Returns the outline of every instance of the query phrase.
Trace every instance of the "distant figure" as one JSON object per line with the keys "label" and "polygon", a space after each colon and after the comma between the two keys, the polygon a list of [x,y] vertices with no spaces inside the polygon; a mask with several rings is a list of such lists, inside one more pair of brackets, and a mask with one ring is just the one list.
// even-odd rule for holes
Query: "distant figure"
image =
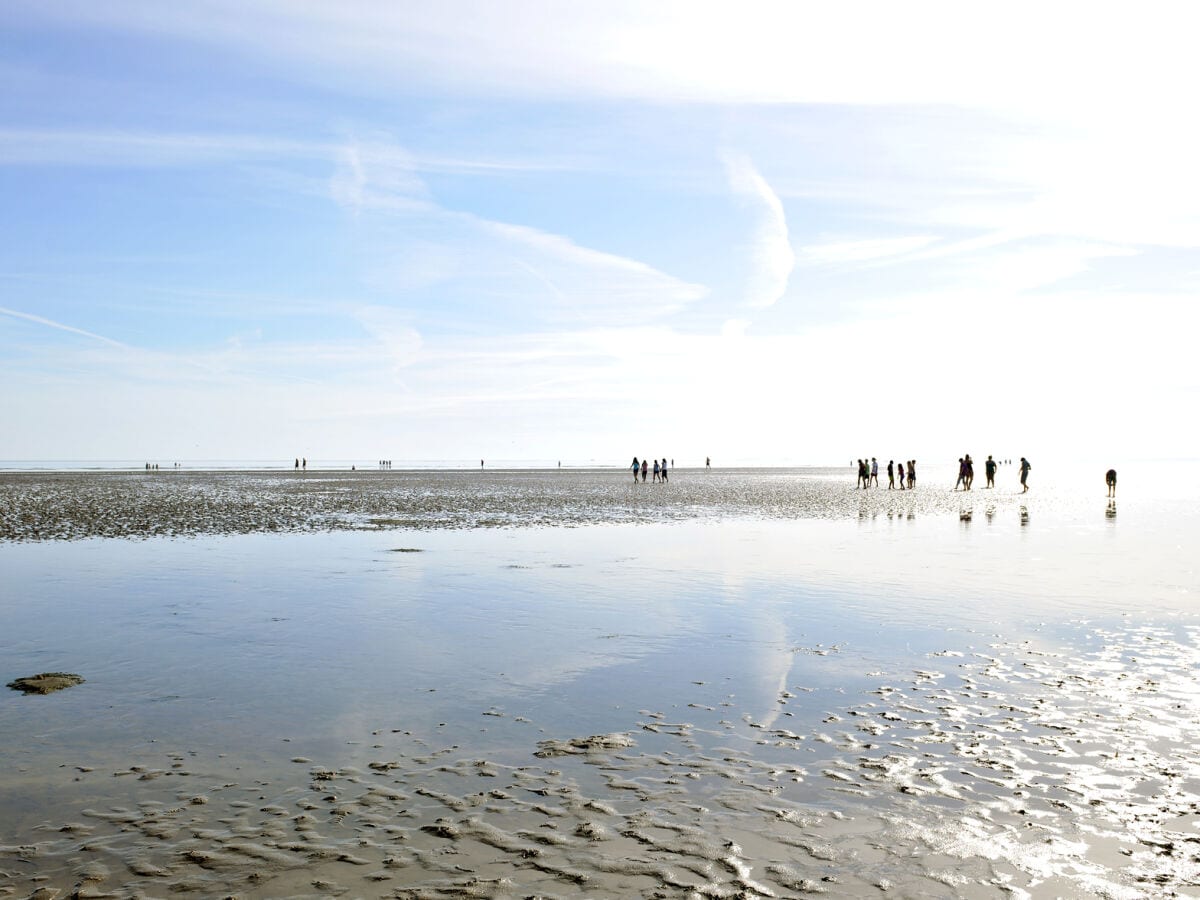
{"label": "distant figure", "polygon": [[894,460],[890,460],[887,466],[888,484],[888,489],[891,490],[895,488],[895,471]]}
{"label": "distant figure", "polygon": [[663,458],[661,465],[661,482],[666,483],[668,479],[667,468],[667,459]]}
{"label": "distant figure", "polygon": [[958,460],[958,474],[954,488],[955,491],[959,490],[960,486],[965,482],[965,464],[964,460],[961,456]]}
{"label": "distant figure", "polygon": [[997,467],[996,463],[993,459],[992,455],[989,455],[985,463],[986,488],[994,488],[994,479]]}
{"label": "distant figure", "polygon": [[639,474],[641,469],[641,465],[637,457],[633,457],[632,465],[633,479],[635,484],[637,483]]}
{"label": "distant figure", "polygon": [[645,483],[649,468],[648,463],[644,458],[641,463],[641,479],[642,483]]}
{"label": "distant figure", "polygon": [[871,483],[878,488],[878,471],[879,469],[877,459],[873,457],[871,459],[870,475]]}
{"label": "distant figure", "polygon": [[306,458],[302,458],[302,469],[306,471],[307,464],[307,460]]}
{"label": "distant figure", "polygon": [[1116,470],[1110,468],[1106,474],[1107,496],[1110,497],[1115,497],[1116,486],[1117,482],[1117,474]]}
{"label": "distant figure", "polygon": [[706,470],[710,470],[711,468],[711,459],[708,457],[706,457]]}
{"label": "distant figure", "polygon": [[973,465],[973,461],[969,453],[964,456],[965,466],[965,473],[964,490],[971,490],[973,485],[974,470]]}
{"label": "distant figure", "polygon": [[660,476],[660,463],[656,458],[653,463],[653,472],[652,483],[658,483]]}
{"label": "distant figure", "polygon": [[480,464],[481,472],[484,468],[484,461],[485,460],[481,459]]}
{"label": "distant figure", "polygon": [[902,460],[898,465],[899,490],[904,490],[906,477],[905,472],[905,465]]}
{"label": "distant figure", "polygon": [[296,458],[295,461],[294,468],[299,470],[300,466],[300,462],[299,458]]}
{"label": "distant figure", "polygon": [[916,474],[915,470],[916,464],[916,460],[910,460],[908,466],[908,485],[909,489],[915,489],[916,481]]}
{"label": "distant figure", "polygon": [[1027,459],[1021,456],[1020,461],[1020,483],[1022,486],[1022,493],[1027,492],[1028,488],[1027,480],[1031,465]]}

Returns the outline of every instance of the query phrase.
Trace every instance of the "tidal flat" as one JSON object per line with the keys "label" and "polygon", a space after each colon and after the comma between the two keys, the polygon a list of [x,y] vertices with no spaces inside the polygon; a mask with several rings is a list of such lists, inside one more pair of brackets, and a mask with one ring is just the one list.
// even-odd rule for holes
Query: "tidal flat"
{"label": "tidal flat", "polygon": [[47,696],[0,693],[0,897],[221,897],[1097,897],[1200,896],[1200,734],[1195,499],[1134,483],[1110,503],[1101,482],[955,493],[936,468],[914,493],[856,492],[848,470],[679,472],[668,485],[633,485],[610,473],[340,473],[50,474],[0,476],[5,536],[0,542],[0,684],[40,672],[77,672],[85,681]]}

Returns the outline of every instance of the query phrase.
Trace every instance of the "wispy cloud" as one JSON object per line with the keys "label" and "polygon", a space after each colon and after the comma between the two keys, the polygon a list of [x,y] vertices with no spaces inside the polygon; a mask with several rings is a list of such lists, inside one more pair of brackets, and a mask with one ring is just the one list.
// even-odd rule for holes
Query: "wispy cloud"
{"label": "wispy cloud", "polygon": [[522,173],[571,170],[580,163],[564,157],[544,158],[539,157],[509,158],[481,155],[476,157],[411,152],[382,137],[364,141],[302,139],[222,132],[191,132],[103,129],[85,130],[68,128],[56,129],[0,128],[0,165],[140,168],[181,167],[237,162],[306,161],[333,161],[340,166],[352,165],[351,157],[379,166],[389,166],[409,172],[489,176]]}
{"label": "wispy cloud", "polygon": [[750,244],[753,267],[747,288],[747,304],[759,308],[769,307],[778,301],[787,290],[788,282],[795,265],[795,256],[791,246],[787,221],[782,202],[748,157],[733,153],[725,153],[722,157],[731,187],[741,200],[754,208],[757,220]]}
{"label": "wispy cloud", "polygon": [[0,306],[0,314],[14,318],[23,320],[61,331],[78,335],[115,347],[123,349],[130,349],[127,345],[102,335],[39,316],[32,314],[6,308]]}
{"label": "wispy cloud", "polygon": [[938,239],[931,236],[911,236],[909,237],[870,239],[847,241],[835,241],[808,245],[800,248],[799,261],[807,265],[844,265],[869,262],[906,256],[914,251],[925,248]]}
{"label": "wispy cloud", "polygon": [[265,158],[328,158],[333,148],[332,144],[232,134],[155,132],[151,131],[14,129],[0,129],[0,165],[65,165],[139,167],[180,166]]}
{"label": "wispy cloud", "polygon": [[360,212],[366,208],[388,209],[396,211],[414,211],[431,208],[427,188],[417,173],[417,168],[410,155],[395,144],[374,142],[365,144],[349,143],[339,148],[336,154],[337,165],[330,181],[330,195],[335,202],[356,212]]}
{"label": "wispy cloud", "polygon": [[[1185,108],[1195,79],[1194,18],[1188,4],[1159,4],[1143,10],[1134,20],[1115,11],[1092,10],[1084,17],[1073,3],[1057,8],[1021,3],[1011,15],[999,17],[982,8],[949,2],[932,3],[921,12],[883,2],[852,8],[762,0],[733,9],[717,0],[672,0],[651,4],[627,0],[597,6],[526,1],[498,4],[471,0],[437,3],[380,4],[371,0],[346,0],[336,5],[255,0],[194,0],[185,4],[149,4],[135,0],[61,0],[51,3],[9,2],[9,17],[121,29],[211,43],[295,69],[301,76],[327,84],[334,79],[365,93],[394,92],[414,85],[479,95],[584,96],[755,103],[941,104],[1052,109],[1131,107],[1148,100],[1176,110]],[[1070,77],[1062,77],[1068,47]],[[1124,64],[1111,65],[1118,50]]]}

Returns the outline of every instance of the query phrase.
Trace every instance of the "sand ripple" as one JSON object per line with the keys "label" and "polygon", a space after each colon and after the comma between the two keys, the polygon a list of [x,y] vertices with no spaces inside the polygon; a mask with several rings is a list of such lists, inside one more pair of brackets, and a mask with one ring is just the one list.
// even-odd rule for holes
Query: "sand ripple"
{"label": "sand ripple", "polygon": [[[662,717],[636,714],[625,733],[531,738],[514,760],[485,743],[439,747],[409,732],[375,732],[369,761],[296,757],[281,751],[274,777],[254,780],[223,768],[221,759],[193,760],[207,775],[168,774],[145,783],[72,768],[62,776],[139,785],[136,804],[91,805],[0,846],[0,896],[79,896],[369,896],[411,898],[622,897],[687,898],[879,895],[936,897],[1083,896],[1126,898],[1186,894],[1200,883],[1200,718],[1194,707],[1194,674],[1200,662],[1195,629],[1132,628],[1091,631],[1093,650],[1081,657],[1023,643],[932,655],[927,667],[779,730],[756,727],[712,709],[698,684],[686,728],[644,729]],[[128,769],[170,773],[170,754]],[[785,706],[807,686],[790,685],[780,703]],[[514,721],[514,735],[535,733]]]}

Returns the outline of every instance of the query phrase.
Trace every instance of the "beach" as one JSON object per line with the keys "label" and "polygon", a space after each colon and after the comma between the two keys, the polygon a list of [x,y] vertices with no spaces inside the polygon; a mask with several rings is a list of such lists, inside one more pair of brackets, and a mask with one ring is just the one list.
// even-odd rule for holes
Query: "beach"
{"label": "beach", "polygon": [[929,466],[913,491],[855,490],[852,469],[675,470],[668,484],[637,484],[618,471],[25,472],[0,474],[0,616],[5,682],[42,672],[76,672],[84,682],[44,696],[5,690],[0,703],[0,897],[482,897],[1128,897],[1200,895],[1200,718],[1194,705],[1198,650],[1195,495],[1165,491],[1160,466],[1123,479],[1117,499],[1106,498],[1102,472],[1076,479],[1039,464],[1024,496],[1006,465],[994,489],[955,493],[949,467]]}

